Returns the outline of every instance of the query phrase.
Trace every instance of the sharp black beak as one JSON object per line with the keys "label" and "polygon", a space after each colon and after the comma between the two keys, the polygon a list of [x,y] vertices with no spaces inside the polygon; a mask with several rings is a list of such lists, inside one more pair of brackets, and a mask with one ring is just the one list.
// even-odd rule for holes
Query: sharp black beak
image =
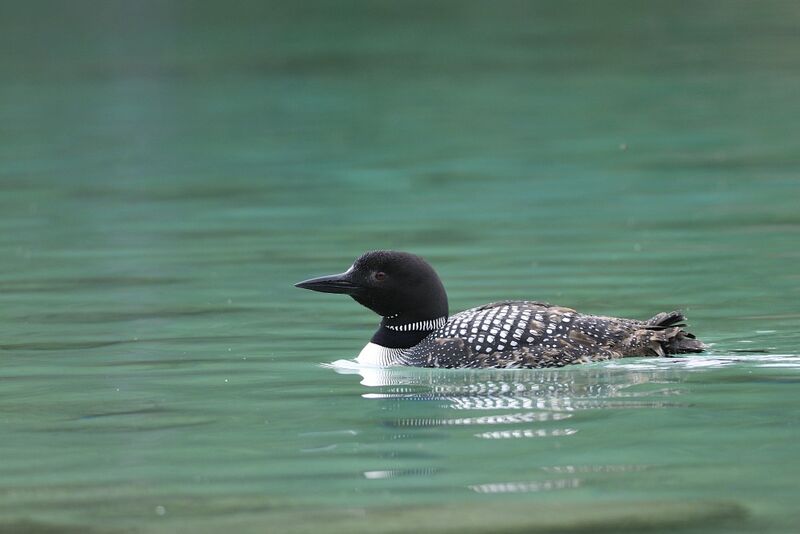
{"label": "sharp black beak", "polygon": [[325,276],[314,278],[296,283],[295,287],[326,293],[333,293],[353,295],[361,291],[363,288],[353,282],[350,278],[350,272],[333,275]]}

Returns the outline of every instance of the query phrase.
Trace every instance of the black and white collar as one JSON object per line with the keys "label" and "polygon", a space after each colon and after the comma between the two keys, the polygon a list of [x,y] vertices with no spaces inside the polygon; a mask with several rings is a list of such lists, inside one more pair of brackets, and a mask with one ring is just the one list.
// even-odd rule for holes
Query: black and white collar
{"label": "black and white collar", "polygon": [[[447,323],[448,317],[444,316],[436,319],[426,320],[398,325],[389,325],[384,322],[384,326],[389,329],[397,332],[418,331],[430,331],[438,329],[442,327]],[[392,319],[391,315],[390,317],[386,317],[386,319]]]}

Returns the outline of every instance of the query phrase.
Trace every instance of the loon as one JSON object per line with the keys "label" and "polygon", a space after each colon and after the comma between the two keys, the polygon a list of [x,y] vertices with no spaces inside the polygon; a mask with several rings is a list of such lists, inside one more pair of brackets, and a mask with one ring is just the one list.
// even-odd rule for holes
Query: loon
{"label": "loon", "polygon": [[345,273],[314,278],[297,283],[296,287],[320,292],[346,294],[382,317],[378,329],[356,359],[359,364],[378,366],[403,366],[461,368],[532,368],[553,367],[632,356],[664,356],[671,354],[703,352],[705,345],[683,329],[685,317],[678,311],[660,313],[646,321],[582,314],[572,309],[537,301],[509,300],[490,303],[449,316],[448,301],[444,286],[434,269],[421,257],[405,252],[379,250],[363,253]]}

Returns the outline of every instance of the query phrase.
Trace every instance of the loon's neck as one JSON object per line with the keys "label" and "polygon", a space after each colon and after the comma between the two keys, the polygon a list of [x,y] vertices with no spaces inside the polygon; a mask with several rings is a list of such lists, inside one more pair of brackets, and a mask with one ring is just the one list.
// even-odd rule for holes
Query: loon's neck
{"label": "loon's neck", "polygon": [[399,321],[397,316],[384,317],[370,341],[362,350],[357,358],[358,363],[366,365],[385,366],[404,364],[404,356],[407,350],[418,344],[435,330],[445,325],[447,321],[447,316],[434,319],[428,319],[409,322]]}
{"label": "loon's neck", "polygon": [[389,348],[409,348],[415,346],[436,329],[440,328],[446,324],[447,320],[446,316],[430,319],[414,320],[416,321],[403,320],[397,316],[391,316],[383,318],[377,330],[372,337],[370,341],[374,344]]}

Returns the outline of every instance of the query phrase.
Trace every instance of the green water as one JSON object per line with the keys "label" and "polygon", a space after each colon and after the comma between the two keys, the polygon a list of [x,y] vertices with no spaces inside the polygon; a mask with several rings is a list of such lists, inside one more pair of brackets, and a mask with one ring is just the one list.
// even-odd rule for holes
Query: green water
{"label": "green water", "polygon": [[[798,522],[800,411],[800,136],[800,3],[719,1],[707,2],[315,2],[311,3],[113,2],[6,2],[0,13],[0,532],[468,532],[533,531],[796,532]],[[713,347],[709,355],[673,360],[635,359],[538,372],[395,370],[349,374],[320,365],[355,356],[372,333],[377,318],[345,297],[296,291],[293,281],[342,270],[363,250],[393,247],[423,254],[437,267],[449,292],[452,312],[502,298],[543,299],[587,312],[645,318],[663,310],[686,309],[694,332]]]}

